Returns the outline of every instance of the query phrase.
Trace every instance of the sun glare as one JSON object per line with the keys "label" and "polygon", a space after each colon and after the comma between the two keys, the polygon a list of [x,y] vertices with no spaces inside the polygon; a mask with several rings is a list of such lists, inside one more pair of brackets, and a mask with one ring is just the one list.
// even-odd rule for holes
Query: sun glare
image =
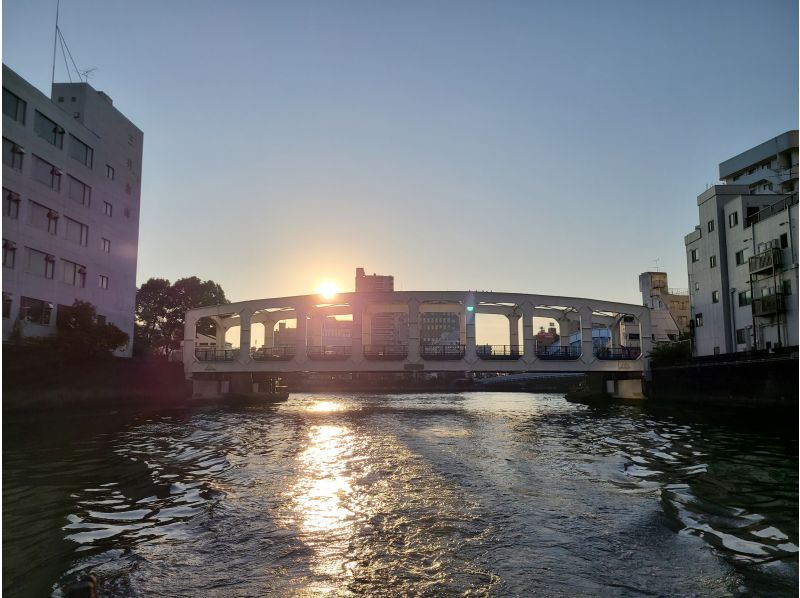
{"label": "sun glare", "polygon": [[339,291],[338,287],[334,282],[327,281],[320,284],[317,291],[323,298],[327,299],[331,299],[336,296]]}

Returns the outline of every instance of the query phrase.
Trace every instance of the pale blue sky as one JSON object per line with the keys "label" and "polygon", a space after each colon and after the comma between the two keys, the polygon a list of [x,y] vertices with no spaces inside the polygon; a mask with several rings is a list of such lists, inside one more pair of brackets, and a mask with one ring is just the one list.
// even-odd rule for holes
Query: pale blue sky
{"label": "pale blue sky", "polygon": [[[138,279],[195,275],[220,282],[232,300],[313,292],[321,279],[333,279],[348,291],[356,266],[395,276],[397,289],[481,289],[598,297],[639,303],[637,276],[659,260],[673,287],[687,287],[683,238],[697,223],[696,196],[717,179],[717,163],[798,125],[797,4],[788,0],[717,1],[413,2],[245,2],[62,0],[60,26],[79,67],[98,67],[89,83],[108,94],[145,135]],[[3,62],[49,94],[55,0],[4,0],[3,5]],[[55,78],[67,80],[62,62]]]}

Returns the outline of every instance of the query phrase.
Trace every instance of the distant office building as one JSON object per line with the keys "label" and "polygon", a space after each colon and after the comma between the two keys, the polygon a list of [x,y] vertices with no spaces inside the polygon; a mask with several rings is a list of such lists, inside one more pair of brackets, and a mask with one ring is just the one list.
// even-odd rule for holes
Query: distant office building
{"label": "distant office building", "polygon": [[[295,344],[297,328],[295,327],[287,327],[286,321],[281,321],[273,332],[273,346],[278,347],[291,346]],[[266,339],[265,340],[265,344],[267,344]]]}
{"label": "distant office building", "polygon": [[424,312],[420,314],[420,342],[424,345],[443,345],[458,344],[460,341],[460,321],[459,314],[450,312]]}
{"label": "distant office building", "polygon": [[337,320],[335,317],[329,316],[327,317],[311,318],[308,323],[308,332],[309,344],[323,346],[350,346],[352,343],[352,320]]}
{"label": "distant office building", "polygon": [[685,239],[695,351],[698,356],[777,347],[798,344],[798,258],[797,239],[798,131],[784,133],[720,164],[719,176],[726,184],[712,186],[697,198],[700,223]]}
{"label": "distant office building", "polygon": [[367,276],[363,268],[357,268],[355,280],[355,292],[381,292],[394,290],[394,276],[372,274]]}
{"label": "distant office building", "polygon": [[537,346],[543,347],[551,345],[559,341],[559,335],[557,332],[556,326],[554,322],[550,322],[546,331],[542,325],[535,337]]}
{"label": "distant office building", "polygon": [[402,312],[380,312],[372,315],[371,320],[371,343],[374,345],[393,346],[408,345],[408,317],[406,313]]}
{"label": "distant office building", "polygon": [[644,272],[639,277],[639,286],[642,297],[643,304],[651,309],[651,328],[654,341],[661,342],[675,340],[680,333],[689,332],[691,315],[690,306],[690,299],[688,289],[682,288],[678,289],[668,287],[667,272]]}
{"label": "distant office building", "polygon": [[122,354],[129,357],[133,340],[143,138],[143,133],[113,106],[111,98],[85,83],[55,83],[49,98],[3,64],[3,341],[7,340],[15,328],[24,336],[41,336],[54,333],[57,315],[67,313],[76,299],[94,304],[101,319],[126,331],[131,341]]}

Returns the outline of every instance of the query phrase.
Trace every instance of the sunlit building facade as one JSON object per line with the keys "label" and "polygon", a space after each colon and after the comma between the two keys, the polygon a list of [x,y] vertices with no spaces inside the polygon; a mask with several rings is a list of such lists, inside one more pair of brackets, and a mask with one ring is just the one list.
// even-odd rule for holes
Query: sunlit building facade
{"label": "sunlit building facade", "polygon": [[[133,338],[143,141],[143,133],[113,106],[111,98],[85,83],[55,83],[49,98],[3,64],[3,341],[17,332],[23,336],[41,336],[53,333],[59,312],[66,312],[76,299],[94,304],[101,319],[114,324]],[[120,353],[129,357],[132,343]]]}
{"label": "sunlit building facade", "polygon": [[695,355],[700,356],[798,345],[798,265],[797,234],[798,131],[789,131],[719,164],[719,177],[726,184],[713,186],[697,197],[700,224],[685,239]]}

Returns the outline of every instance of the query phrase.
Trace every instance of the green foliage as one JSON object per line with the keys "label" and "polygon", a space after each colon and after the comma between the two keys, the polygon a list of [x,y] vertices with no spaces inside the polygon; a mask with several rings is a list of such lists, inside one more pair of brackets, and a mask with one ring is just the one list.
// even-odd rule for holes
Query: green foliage
{"label": "green foliage", "polygon": [[53,353],[68,361],[76,361],[88,358],[95,359],[110,357],[114,351],[127,345],[129,338],[127,334],[112,324],[98,322],[95,306],[88,302],[76,300],[68,310],[60,307],[55,336],[27,339],[27,344]]}
{"label": "green foliage", "polygon": [[[136,303],[136,331],[134,345],[134,353],[138,355],[149,354],[165,354],[171,349],[179,347],[182,339],[186,311],[193,308],[230,303],[220,285],[211,280],[203,281],[196,276],[179,279],[172,285],[168,279],[152,278],[143,284],[137,292]],[[214,335],[214,323],[203,320],[198,326],[198,333]]]}
{"label": "green foliage", "polygon": [[671,343],[655,346],[648,355],[652,367],[664,367],[686,363],[690,361],[692,356],[691,349],[691,343],[688,339]]}

